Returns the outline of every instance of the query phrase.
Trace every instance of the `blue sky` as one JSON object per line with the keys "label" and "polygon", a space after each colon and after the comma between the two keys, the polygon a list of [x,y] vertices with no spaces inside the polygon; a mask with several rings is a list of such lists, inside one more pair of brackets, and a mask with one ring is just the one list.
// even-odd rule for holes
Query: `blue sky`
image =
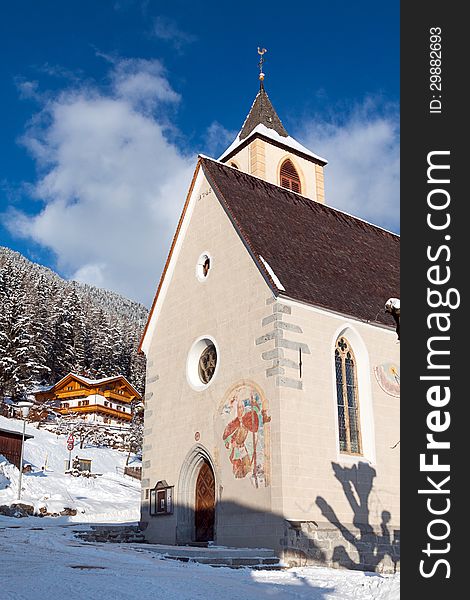
{"label": "blue sky", "polygon": [[330,161],[326,173],[326,202],[398,232],[399,104],[399,2],[335,2],[321,3],[301,1],[286,8],[286,2],[171,2],[120,0],[19,1],[4,6],[0,27],[2,51],[1,80],[0,193],[0,245],[8,246],[64,275],[112,289],[147,304],[151,301],[198,152],[217,157],[236,136],[257,92],[257,46],[267,47],[264,85],[288,133]]}

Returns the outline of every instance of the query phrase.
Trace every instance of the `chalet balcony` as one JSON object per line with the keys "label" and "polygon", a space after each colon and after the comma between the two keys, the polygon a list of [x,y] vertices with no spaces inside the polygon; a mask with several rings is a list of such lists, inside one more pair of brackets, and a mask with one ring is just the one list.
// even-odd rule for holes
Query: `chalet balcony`
{"label": "chalet balcony", "polygon": [[132,417],[131,413],[118,410],[98,404],[93,404],[89,405],[72,407],[57,408],[56,411],[63,415],[84,414],[97,413],[104,414],[116,419],[120,419],[126,421],[131,421]]}

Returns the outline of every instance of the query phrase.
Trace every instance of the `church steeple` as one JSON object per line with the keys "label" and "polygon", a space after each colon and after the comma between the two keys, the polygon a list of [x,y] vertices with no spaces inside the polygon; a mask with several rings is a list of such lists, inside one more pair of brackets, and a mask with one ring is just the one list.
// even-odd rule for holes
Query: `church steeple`
{"label": "church steeple", "polygon": [[264,86],[263,56],[267,49],[257,49],[260,55],[259,68],[260,88],[239,133],[234,141],[220,157],[219,160],[248,173],[280,186],[285,187],[317,201],[324,202],[324,190],[323,167],[327,164],[326,160],[312,152],[288,134],[270,100]]}
{"label": "church steeple", "polygon": [[239,139],[243,140],[260,124],[268,128],[273,130],[282,137],[288,137],[288,134],[274,108],[265,90],[263,81],[261,79],[260,84],[260,89],[239,134]]}

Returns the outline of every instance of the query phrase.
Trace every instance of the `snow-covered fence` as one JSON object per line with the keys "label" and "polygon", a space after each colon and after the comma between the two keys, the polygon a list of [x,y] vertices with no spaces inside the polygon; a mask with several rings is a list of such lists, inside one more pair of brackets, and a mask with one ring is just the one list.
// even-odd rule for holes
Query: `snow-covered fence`
{"label": "snow-covered fence", "polygon": [[126,475],[132,478],[141,480],[142,467],[131,467],[127,466],[123,467],[116,466],[115,468],[117,474],[122,476]]}

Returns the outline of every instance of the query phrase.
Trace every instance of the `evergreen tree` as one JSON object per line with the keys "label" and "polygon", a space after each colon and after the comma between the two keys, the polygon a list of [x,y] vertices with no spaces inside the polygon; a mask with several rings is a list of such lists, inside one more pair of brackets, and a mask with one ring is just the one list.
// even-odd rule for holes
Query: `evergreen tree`
{"label": "evergreen tree", "polygon": [[145,358],[137,353],[137,347],[149,312],[144,307],[112,292],[76,282],[66,282],[47,268],[32,263],[16,252],[0,247],[0,395],[18,397],[35,387],[40,381],[51,386],[71,371],[93,378],[105,377],[120,374],[124,375],[141,394],[144,390],[145,372]]}

